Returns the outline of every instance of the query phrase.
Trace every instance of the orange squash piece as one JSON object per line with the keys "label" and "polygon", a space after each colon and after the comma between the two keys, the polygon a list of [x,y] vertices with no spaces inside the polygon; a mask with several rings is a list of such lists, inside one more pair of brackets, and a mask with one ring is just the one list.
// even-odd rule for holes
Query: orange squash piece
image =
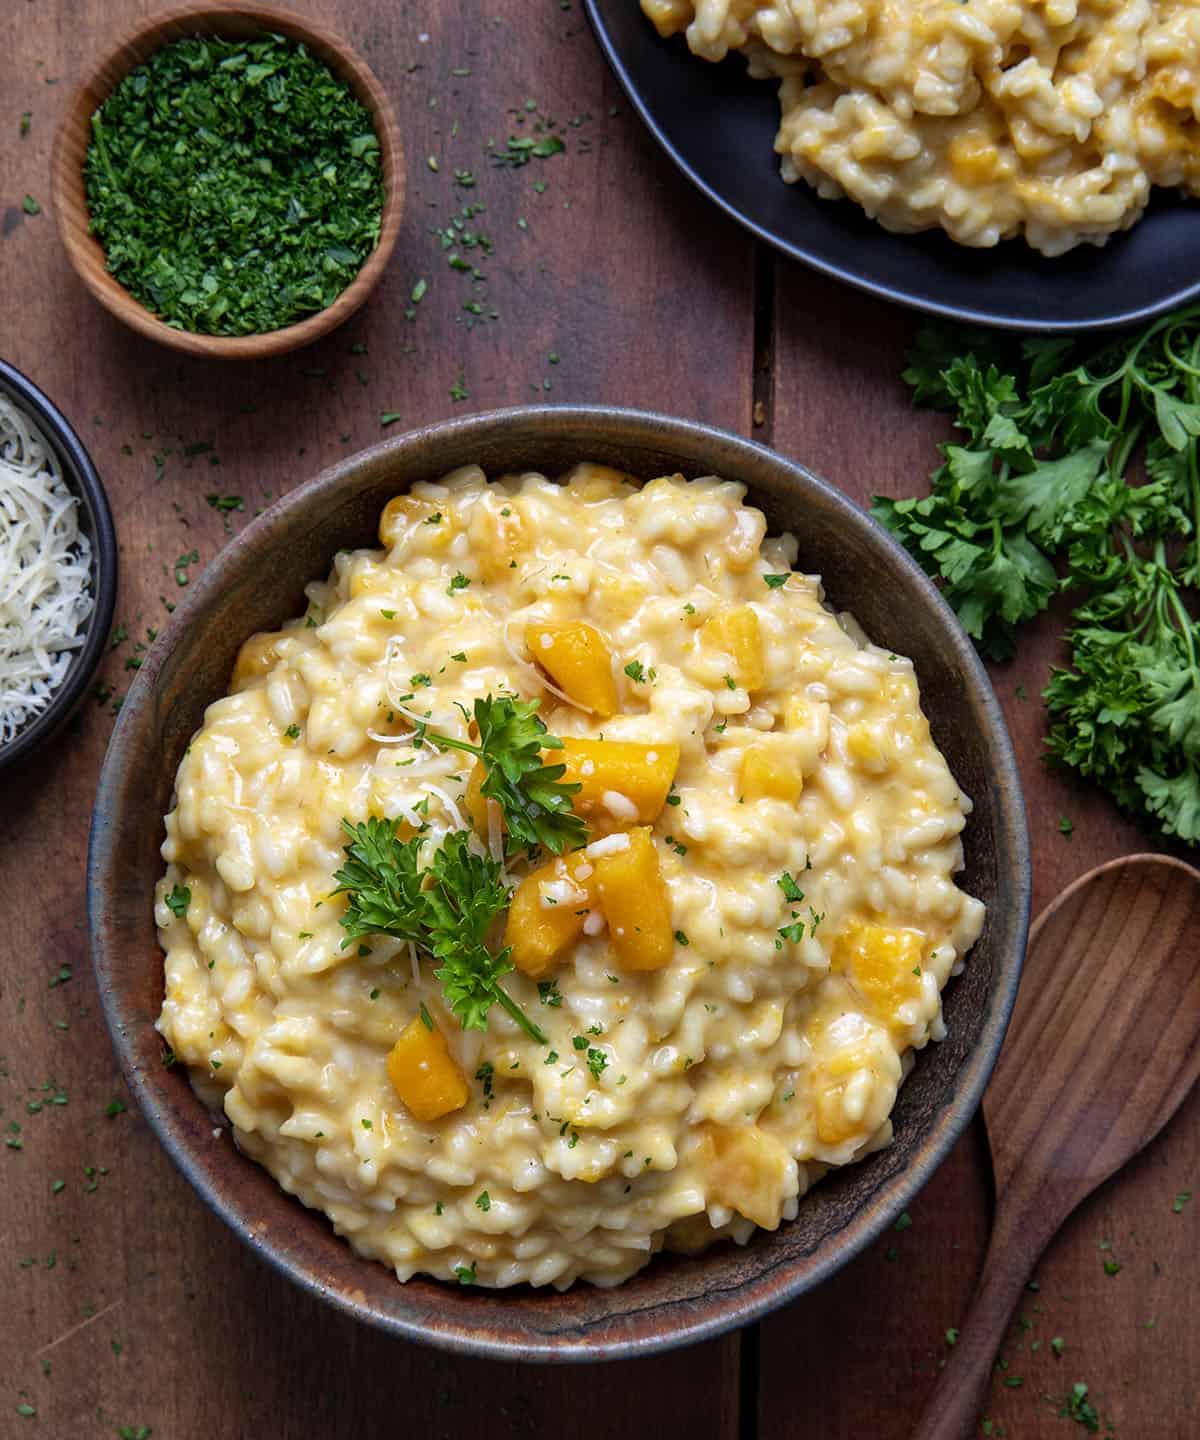
{"label": "orange squash piece", "polygon": [[430,1026],[418,1015],[401,1032],[386,1060],[387,1073],[396,1093],[415,1119],[422,1122],[432,1121],[463,1107],[469,1099],[469,1087],[465,1075],[449,1051],[444,1035],[436,1025]]}
{"label": "orange squash piece", "polygon": [[623,847],[594,858],[596,894],[607,923],[610,943],[620,965],[633,972],[660,969],[669,963],[674,952],[674,940],[669,899],[651,832],[648,828],[640,827],[628,832],[628,843]]}

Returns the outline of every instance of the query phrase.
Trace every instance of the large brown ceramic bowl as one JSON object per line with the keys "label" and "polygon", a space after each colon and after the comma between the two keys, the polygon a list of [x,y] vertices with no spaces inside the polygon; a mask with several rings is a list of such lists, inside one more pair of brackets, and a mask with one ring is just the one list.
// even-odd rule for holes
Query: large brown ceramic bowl
{"label": "large brown ceramic bowl", "polygon": [[[212,562],[148,657],[127,697],[104,766],[93,821],[88,877],[91,943],[107,1021],[129,1085],[167,1151],[205,1200],[259,1256],[330,1303],[393,1334],[476,1355],[563,1361],[635,1355],[700,1340],[756,1318],[821,1282],[891,1224],[936,1169],[976,1109],[999,1050],[1014,999],[1028,927],[1029,861],[1021,795],[1009,738],[987,678],[968,640],[930,583],[896,544],[854,505],[798,465],[753,444],[698,424],[615,408],[517,409],[440,424],[388,442],[329,469],[270,508]],[[322,1216],[284,1194],[267,1172],[242,1155],[192,1092],[180,1068],[167,1070],[154,1024],[163,996],[163,966],[152,915],[163,827],[177,765],[209,702],[224,694],[239,645],[255,631],[275,627],[304,608],[304,582],[327,573],[335,550],[374,544],[379,511],[394,493],[472,461],[492,473],[529,467],[555,474],[585,458],[639,475],[715,473],[744,483],[774,529],[790,529],[800,540],[799,568],[823,575],[830,603],[853,611],[874,640],[913,657],[935,738],[976,807],[965,832],[966,888],[989,906],[985,931],[944,998],[949,1038],[922,1051],[894,1111],[895,1141],[890,1147],[827,1177],[803,1200],[798,1218],[740,1248],[726,1243],[699,1257],[661,1256],[618,1289],[476,1291],[418,1277],[403,1285],[383,1266],[358,1257]]]}

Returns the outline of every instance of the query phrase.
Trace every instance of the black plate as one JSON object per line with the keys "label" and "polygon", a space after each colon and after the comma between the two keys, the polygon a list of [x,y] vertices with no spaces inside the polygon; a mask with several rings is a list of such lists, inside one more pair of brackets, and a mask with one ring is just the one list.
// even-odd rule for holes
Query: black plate
{"label": "black plate", "polygon": [[784,184],[772,144],[780,120],[776,82],[749,79],[743,57],[734,55],[718,66],[691,55],[682,36],[663,42],[634,0],[584,0],[600,45],[625,91],[659,143],[700,190],[761,239],[817,269],[878,296],[948,317],[1015,329],[1072,331],[1124,324],[1153,315],[1200,294],[1200,208],[1160,191],[1141,222],[1103,247],[1083,245],[1056,260],[1045,259],[1018,240],[984,251],[955,245],[940,231],[911,236],[888,233],[851,203],[821,200],[805,183]]}
{"label": "black plate", "polygon": [[118,586],[118,549],[112,517],[104,487],[83,443],[60,411],[36,385],[13,366],[0,359],[0,391],[32,419],[57,456],[66,486],[80,500],[79,527],[91,544],[93,610],[86,622],[82,647],[75,651],[64,677],[47,706],[6,744],[0,744],[0,771],[19,762],[27,762],[34,751],[62,729],[84,699],[95,672],[107,650]]}

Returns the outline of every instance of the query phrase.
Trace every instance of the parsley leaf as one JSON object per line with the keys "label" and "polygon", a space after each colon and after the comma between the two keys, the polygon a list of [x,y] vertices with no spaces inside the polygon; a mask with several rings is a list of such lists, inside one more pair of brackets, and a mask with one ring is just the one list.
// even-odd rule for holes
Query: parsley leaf
{"label": "parsley leaf", "polygon": [[507,845],[510,853],[541,846],[556,855],[586,843],[587,826],[571,809],[571,799],[580,785],[561,783],[566,766],[543,764],[542,751],[562,749],[562,741],[548,733],[537,713],[539,700],[522,701],[510,695],[488,696],[474,701],[473,716],[480,737],[477,745],[430,731],[424,737],[440,749],[457,749],[477,756],[483,763],[487,773],[480,792],[500,805],[508,832]]}
{"label": "parsley leaf", "polygon": [[335,877],[338,892],[349,896],[340,922],[347,933],[342,947],[363,936],[383,933],[414,944],[439,963],[434,975],[442,982],[445,1001],[465,1029],[486,1030],[488,1011],[498,1003],[530,1038],[545,1044],[545,1036],[498,983],[512,968],[507,948],[494,956],[485,943],[488,931],[510,899],[497,862],[470,850],[471,837],[465,830],[450,833],[425,870],[418,867],[423,837],[400,841],[392,822],[372,817],[360,824],[341,823],[350,840],[345,847],[346,861]]}

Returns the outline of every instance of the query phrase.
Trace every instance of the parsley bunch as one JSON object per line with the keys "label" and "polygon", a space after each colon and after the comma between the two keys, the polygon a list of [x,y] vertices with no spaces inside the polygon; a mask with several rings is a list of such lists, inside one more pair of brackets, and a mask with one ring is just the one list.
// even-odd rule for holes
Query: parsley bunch
{"label": "parsley bunch", "polygon": [[[1047,742],[1050,756],[1103,784],[1126,809],[1152,817],[1169,835],[1200,842],[1200,624],[1194,616],[1200,569],[1200,306],[1190,306],[1088,354],[1071,338],[1014,340],[984,332],[922,331],[904,376],[917,401],[952,413],[964,441],[941,446],[945,463],[934,473],[928,498],[874,498],[873,512],[935,578],[982,653],[996,660],[1012,656],[1018,627],[1042,611],[1059,591],[1071,591],[1076,601],[1066,637],[1072,651],[1070,667],[1053,671],[1044,695],[1051,719]],[[1144,483],[1134,483],[1130,462],[1144,456]]]}
{"label": "parsley bunch", "polygon": [[545,1035],[499,984],[502,977],[513,969],[507,948],[494,955],[485,943],[488,932],[509,901],[509,891],[501,881],[499,864],[472,851],[467,831],[449,833],[425,870],[419,867],[422,836],[400,841],[391,822],[370,817],[364,824],[341,823],[350,840],[345,847],[346,862],[336,874],[337,892],[349,896],[341,922],[347,933],[343,946],[370,934],[386,934],[417,946],[439,963],[434,975],[441,981],[446,1004],[465,1029],[487,1030],[487,1015],[493,1004],[500,1004],[533,1041],[546,1043]]}
{"label": "parsley bunch", "polygon": [[176,329],[222,335],[242,335],[275,330],[326,308],[350,284],[378,241],[383,202],[378,139],[369,113],[341,79],[302,45],[274,34],[252,39],[186,38],[167,45],[127,75],[93,116],[84,172],[91,228],[104,250],[108,269],[140,302]]}
{"label": "parsley bunch", "polygon": [[566,766],[543,764],[542,751],[562,749],[562,741],[549,733],[537,713],[539,700],[522,701],[510,695],[489,696],[474,701],[473,718],[478,730],[478,745],[422,729],[421,736],[442,749],[457,749],[480,758],[487,772],[480,792],[500,805],[507,828],[509,853],[540,846],[557,855],[586,843],[587,828],[583,820],[572,812],[571,799],[580,785],[560,783]]}

